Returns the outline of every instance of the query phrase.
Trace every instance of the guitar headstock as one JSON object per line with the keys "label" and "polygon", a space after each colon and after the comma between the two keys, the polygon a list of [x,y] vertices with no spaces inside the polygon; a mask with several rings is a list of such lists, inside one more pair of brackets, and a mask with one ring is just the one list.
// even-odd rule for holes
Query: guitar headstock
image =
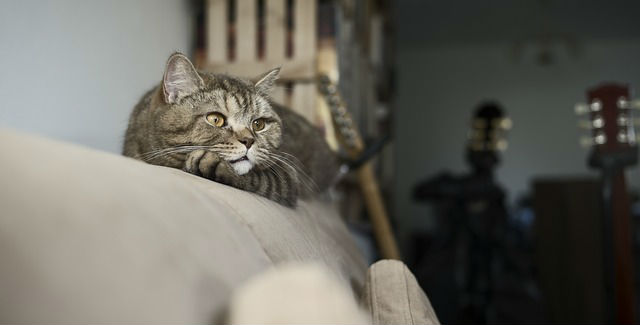
{"label": "guitar headstock", "polygon": [[640,123],[640,119],[634,117],[634,111],[640,109],[640,101],[632,101],[628,86],[616,84],[606,84],[587,90],[588,103],[576,104],[576,114],[588,116],[587,120],[580,121],[580,127],[590,130],[590,136],[581,140],[582,144],[592,148],[590,161],[592,166],[601,167],[605,164],[628,165],[634,164],[637,160],[638,149],[637,144],[640,140],[635,128]]}
{"label": "guitar headstock", "polygon": [[489,151],[496,152],[507,150],[508,144],[506,134],[512,127],[512,121],[500,107],[497,103],[491,102],[487,102],[482,104],[477,108],[471,121],[471,127],[469,133],[467,146],[469,150],[477,152]]}

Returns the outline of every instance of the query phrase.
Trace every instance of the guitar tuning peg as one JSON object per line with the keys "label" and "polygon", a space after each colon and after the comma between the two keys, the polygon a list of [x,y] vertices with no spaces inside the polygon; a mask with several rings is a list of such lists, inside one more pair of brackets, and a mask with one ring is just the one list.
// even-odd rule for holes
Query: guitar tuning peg
{"label": "guitar tuning peg", "polygon": [[584,136],[580,138],[580,143],[581,147],[590,147],[596,145],[600,145],[605,144],[607,140],[605,135],[602,133],[600,133],[594,136],[595,137]]}
{"label": "guitar tuning peg", "polygon": [[625,97],[619,97],[616,104],[617,104],[618,109],[627,109],[630,107],[630,103],[628,99]]}
{"label": "guitar tuning peg", "polygon": [[593,141],[595,144],[600,145],[604,144],[607,142],[607,138],[605,134],[603,132],[599,132],[594,136]]}
{"label": "guitar tuning peg", "polygon": [[624,127],[639,126],[640,126],[640,118],[631,118],[627,115],[626,114],[622,114],[618,116],[617,120],[618,126]]}
{"label": "guitar tuning peg", "polygon": [[635,126],[640,126],[640,117],[632,118],[627,117],[629,116],[622,115],[620,116],[618,116],[618,125],[621,126],[628,126],[626,127]]}
{"label": "guitar tuning peg", "polygon": [[589,120],[578,120],[578,126],[579,128],[589,130],[593,128],[592,122]]}
{"label": "guitar tuning peg", "polygon": [[508,147],[508,142],[504,139],[499,139],[495,144],[495,148],[499,151],[505,151]]}
{"label": "guitar tuning peg", "polygon": [[618,116],[617,120],[618,126],[626,126],[631,123],[627,115],[626,114],[622,114]]}
{"label": "guitar tuning peg", "polygon": [[628,99],[624,97],[620,97],[617,101],[617,107],[620,109],[640,109],[640,100],[628,100]]}
{"label": "guitar tuning peg", "polygon": [[605,123],[603,118],[601,116],[597,115],[592,119],[590,120],[579,120],[578,123],[578,127],[584,129],[588,130],[595,129],[599,129],[603,127]]}
{"label": "guitar tuning peg", "polygon": [[500,123],[500,127],[505,130],[510,130],[513,126],[513,122],[510,118],[506,117],[506,118],[501,119]]}
{"label": "guitar tuning peg", "polygon": [[580,145],[581,147],[586,148],[593,146],[595,144],[593,139],[592,137],[584,136],[580,138]]}
{"label": "guitar tuning peg", "polygon": [[574,110],[577,115],[583,115],[592,112],[597,112],[601,111],[602,107],[602,102],[598,99],[594,99],[591,103],[587,104],[583,103],[579,103],[574,106]]}
{"label": "guitar tuning peg", "polygon": [[588,105],[584,103],[577,103],[574,107],[574,111],[576,115],[584,115],[590,113],[590,110]]}
{"label": "guitar tuning peg", "polygon": [[605,122],[602,116],[598,115],[591,120],[591,122],[593,127],[596,128],[600,128],[604,127],[605,123]]}
{"label": "guitar tuning peg", "polygon": [[628,134],[624,132],[621,132],[617,134],[617,139],[619,143],[626,143],[630,142],[631,139],[629,138]]}

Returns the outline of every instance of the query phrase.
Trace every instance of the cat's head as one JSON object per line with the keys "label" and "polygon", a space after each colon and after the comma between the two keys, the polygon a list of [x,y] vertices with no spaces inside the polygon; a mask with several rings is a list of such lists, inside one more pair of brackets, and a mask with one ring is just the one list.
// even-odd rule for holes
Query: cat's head
{"label": "cat's head", "polygon": [[211,151],[230,163],[240,176],[253,168],[260,168],[268,165],[269,153],[280,147],[282,130],[281,119],[272,108],[269,101],[269,94],[278,76],[279,68],[271,70],[253,80],[247,80],[229,76],[198,72],[187,58],[179,53],[174,53],[167,61],[162,84],[162,102],[154,113],[156,126],[164,139],[163,143],[167,146],[191,146]]}

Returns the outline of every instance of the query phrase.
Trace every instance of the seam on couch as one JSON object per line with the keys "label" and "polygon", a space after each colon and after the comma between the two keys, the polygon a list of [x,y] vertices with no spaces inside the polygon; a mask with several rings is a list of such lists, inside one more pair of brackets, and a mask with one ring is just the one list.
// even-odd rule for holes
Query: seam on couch
{"label": "seam on couch", "polygon": [[370,275],[371,279],[370,283],[371,293],[370,297],[371,301],[370,304],[372,313],[373,323],[374,324],[380,324],[379,313],[379,306],[377,306],[376,273],[376,264],[372,265]]}
{"label": "seam on couch", "polygon": [[408,309],[409,317],[410,315],[411,324],[415,324],[415,323],[412,310],[411,301],[407,276],[407,271],[406,267],[403,263],[401,266],[401,270],[404,278],[405,290],[407,299]]}

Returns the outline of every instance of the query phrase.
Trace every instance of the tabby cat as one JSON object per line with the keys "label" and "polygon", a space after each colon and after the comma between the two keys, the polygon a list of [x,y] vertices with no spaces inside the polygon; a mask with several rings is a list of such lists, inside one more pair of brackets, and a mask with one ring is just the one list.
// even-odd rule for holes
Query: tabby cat
{"label": "tabby cat", "polygon": [[125,137],[123,154],[152,164],[172,167],[266,197],[287,206],[294,207],[298,198],[312,195],[328,188],[338,173],[338,158],[328,147],[319,131],[299,115],[271,101],[269,94],[278,76],[279,68],[273,69],[252,81],[230,76],[197,71],[187,57],[180,53],[174,53],[167,62],[162,83],[144,95],[131,114]]}

